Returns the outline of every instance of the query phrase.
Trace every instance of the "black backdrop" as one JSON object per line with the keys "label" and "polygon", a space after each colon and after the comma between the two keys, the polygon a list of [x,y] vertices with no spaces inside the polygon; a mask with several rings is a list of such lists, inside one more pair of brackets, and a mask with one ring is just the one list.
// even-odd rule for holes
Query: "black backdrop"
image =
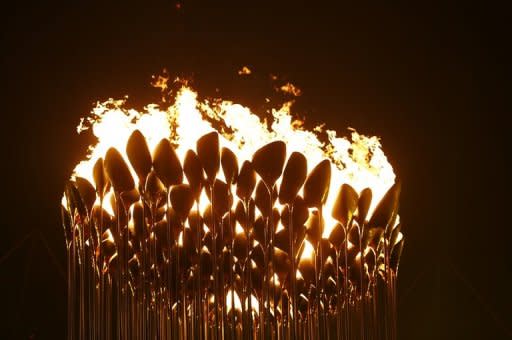
{"label": "black backdrop", "polygon": [[[116,5],[34,6],[26,4],[2,9],[2,47],[3,85],[1,107],[2,206],[0,240],[0,339],[59,339],[65,337],[65,250],[58,208],[64,182],[92,139],[75,134],[79,118],[88,113],[96,100],[130,95],[130,103],[137,107],[160,98],[149,85],[151,75],[167,68],[171,74],[190,76],[202,96],[220,95],[260,110],[271,89],[267,74],[273,73],[299,86],[305,94],[297,100],[296,110],[305,116],[310,127],[321,122],[343,133],[348,125],[363,133],[381,135],[385,151],[403,183],[401,212],[406,242],[399,278],[399,339],[500,339],[512,336],[510,280],[511,258],[507,251],[510,235],[507,201],[510,182],[505,164],[507,156],[506,94],[510,74],[506,69],[506,12],[497,8],[445,8],[325,7],[313,3],[286,5],[207,5],[192,1],[179,4],[169,1],[159,7]],[[235,71],[246,64],[256,73],[248,78],[240,78]]]}

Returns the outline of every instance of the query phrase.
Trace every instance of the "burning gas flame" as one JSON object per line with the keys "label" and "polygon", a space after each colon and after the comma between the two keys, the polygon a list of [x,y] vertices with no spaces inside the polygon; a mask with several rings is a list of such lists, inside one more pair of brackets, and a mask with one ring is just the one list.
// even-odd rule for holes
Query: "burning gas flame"
{"label": "burning gas flame", "polygon": [[[124,339],[139,333],[151,336],[154,326],[144,328],[145,322],[169,318],[170,323],[155,326],[169,338],[183,338],[195,327],[219,335],[230,329],[232,338],[249,333],[267,338],[280,327],[289,328],[290,334],[299,335],[299,326],[309,330],[301,337],[314,333],[321,339],[328,333],[351,338],[350,313],[381,310],[390,315],[388,338],[395,339],[395,303],[380,303],[380,285],[394,300],[398,265],[404,242],[397,213],[400,186],[376,136],[367,137],[350,128],[350,136],[344,137],[320,124],[310,131],[292,112],[293,100],[271,110],[271,119],[262,119],[248,108],[234,102],[220,99],[203,100],[186,82],[176,79],[171,89],[168,75],[153,77],[153,86],[162,92],[162,104],[148,104],[141,110],[130,108],[125,99],[98,103],[89,116],[80,121],[78,133],[90,129],[98,141],[89,147],[87,158],[77,164],[62,200],[62,219],[67,243],[69,279],[68,291],[69,339],[77,333],[84,339],[88,322],[84,317],[84,305],[108,310],[103,324],[109,325],[113,311],[123,326],[115,333],[100,327],[94,332],[111,337],[114,333]],[[295,97],[303,94],[295,85],[289,83],[275,89]],[[82,289],[75,300],[76,283],[99,287],[99,295],[86,298],[94,290]],[[359,336],[365,338],[366,322],[381,327],[368,315],[360,318]],[[327,329],[327,314],[336,317],[336,329]],[[116,307],[102,306],[114,292],[116,296]],[[85,270],[98,266],[98,275],[85,275]],[[129,328],[132,314],[137,315],[135,329]],[[245,66],[239,73],[246,75],[252,72]],[[375,304],[376,309],[366,308],[366,303]],[[140,306],[132,310],[125,302]],[[73,329],[78,319],[79,330]],[[244,330],[247,324],[255,326]]]}
{"label": "burning gas flame", "polygon": [[239,76],[240,75],[249,75],[253,72],[248,68],[250,67],[244,66],[238,71]]}
{"label": "burning gas flame", "polygon": [[[278,108],[272,110],[272,122],[266,122],[248,108],[234,102],[225,100],[199,100],[197,92],[184,84],[175,95],[173,104],[165,108],[155,104],[148,104],[142,112],[127,107],[126,100],[110,100],[97,104],[89,116],[82,120],[78,128],[79,133],[90,128],[99,141],[89,147],[89,155],[75,167],[73,175],[85,178],[93,183],[92,169],[95,163],[100,157],[104,157],[107,150],[113,146],[119,151],[129,166],[125,148],[129,136],[137,129],[144,135],[151,152],[162,138],[168,138],[175,144],[178,157],[183,161],[186,151],[195,148],[196,141],[205,134],[214,130],[219,132],[220,146],[230,148],[237,156],[241,164],[245,160],[250,160],[255,151],[269,142],[280,140],[286,143],[288,157],[292,152],[297,151],[305,155],[310,165],[314,165],[325,159],[330,159],[332,173],[330,185],[330,194],[325,205],[326,211],[331,211],[338,188],[344,183],[351,185],[357,192],[369,187],[372,191],[374,198],[370,207],[370,215],[379,201],[395,181],[395,174],[382,149],[379,138],[365,136],[352,129],[350,137],[342,137],[332,130],[324,130],[328,141],[322,142],[323,127],[318,127],[311,131],[303,128],[303,122],[295,118],[291,113],[292,102],[288,102]],[[325,226],[323,237],[327,237],[336,222],[329,214],[325,214]],[[163,90],[167,90],[167,85],[163,85],[166,78],[157,78],[157,86]],[[135,181],[138,177],[130,167]],[[223,180],[223,174],[219,172],[219,177]],[[201,199],[206,205],[207,199]]]}
{"label": "burning gas flame", "polygon": [[296,97],[303,95],[301,89],[290,83],[289,82],[284,85],[282,85],[279,89],[281,92],[289,94]]}

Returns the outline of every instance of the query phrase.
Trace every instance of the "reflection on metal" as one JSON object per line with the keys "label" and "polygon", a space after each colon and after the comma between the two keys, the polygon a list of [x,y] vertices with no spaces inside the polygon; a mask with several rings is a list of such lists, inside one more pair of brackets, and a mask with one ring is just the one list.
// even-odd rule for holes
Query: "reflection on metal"
{"label": "reflection on metal", "polygon": [[[347,183],[331,190],[331,161],[321,161],[308,173],[306,156],[296,151],[287,156],[287,144],[278,140],[262,147],[240,165],[235,152],[220,146],[218,133],[211,132],[198,139],[194,150],[189,150],[181,163],[169,139],[163,139],[151,154],[143,134],[135,129],[126,146],[127,160],[113,147],[93,165],[94,183],[77,176],[66,185],[62,214],[68,257],[68,339],[396,339],[396,282],[399,259],[404,243],[397,216],[400,185],[396,181],[371,212],[372,192],[369,188],[358,192]],[[329,194],[337,198],[327,211],[325,204]],[[326,221],[335,221],[328,235],[324,233]]]}

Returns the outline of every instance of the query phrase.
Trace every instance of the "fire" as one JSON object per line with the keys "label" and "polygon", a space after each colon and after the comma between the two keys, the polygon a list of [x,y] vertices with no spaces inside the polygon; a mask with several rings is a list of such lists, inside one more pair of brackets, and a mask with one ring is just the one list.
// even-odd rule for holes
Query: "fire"
{"label": "fire", "polygon": [[304,243],[304,249],[301,256],[300,260],[303,261],[310,261],[312,262],[314,258],[314,252],[315,254],[314,248],[309,241],[305,240]]}
{"label": "fire", "polygon": [[[250,160],[255,151],[269,142],[280,140],[286,143],[288,156],[295,151],[305,154],[310,169],[324,159],[330,159],[332,172],[329,195],[325,207],[325,211],[331,211],[338,188],[345,182],[359,192],[368,186],[373,194],[369,215],[386,192],[393,184],[395,180],[393,169],[382,150],[379,138],[365,136],[352,129],[350,137],[340,137],[334,130],[325,130],[320,126],[311,131],[303,128],[303,122],[295,118],[292,113],[292,102],[287,102],[280,107],[272,110],[272,122],[266,122],[248,108],[234,102],[220,99],[212,100],[198,100],[198,93],[185,84],[175,94],[173,104],[165,108],[155,104],[148,104],[142,112],[127,107],[126,100],[110,100],[97,104],[88,118],[82,119],[78,128],[79,133],[90,128],[98,140],[96,144],[89,147],[87,158],[75,167],[73,175],[85,178],[93,183],[92,170],[95,163],[111,147],[117,148],[130,167],[125,149],[127,141],[132,132],[137,129],[144,135],[151,152],[162,138],[169,138],[176,147],[176,152],[182,162],[187,150],[195,148],[196,141],[205,134],[215,130],[219,132],[220,146],[229,148],[237,155],[240,165],[245,160]],[[325,221],[324,238],[328,237],[332,228],[336,223],[328,212],[324,216]],[[168,90],[163,77],[156,80],[159,89]],[[130,166],[133,178],[137,181],[134,171]],[[200,201],[206,204],[207,200],[204,196]],[[218,176],[223,180],[223,175],[221,171]],[[326,134],[327,142],[323,141]]]}
{"label": "fire", "polygon": [[238,72],[239,75],[249,75],[253,72],[246,66],[243,66]]}
{"label": "fire", "polygon": [[[227,332],[247,338],[268,338],[284,326],[294,339],[304,325],[304,335],[316,334],[315,338],[324,338],[326,334],[351,334],[350,314],[372,311],[364,305],[374,303],[373,312],[389,314],[390,331],[383,330],[394,339],[395,302],[382,304],[377,286],[383,285],[389,297],[394,299],[399,260],[404,244],[398,213],[400,186],[376,136],[362,136],[354,128],[346,138],[320,124],[310,131],[292,112],[293,100],[271,110],[269,119],[262,119],[249,108],[232,101],[220,99],[202,99],[186,82],[176,79],[171,89],[168,76],[153,77],[153,86],[160,89],[164,97],[161,104],[148,104],[141,110],[129,108],[126,98],[98,103],[89,116],[81,120],[78,132],[89,129],[98,141],[89,147],[87,158],[76,165],[62,200],[62,218],[68,253],[68,339],[85,338],[88,326],[98,338],[153,338],[155,334],[174,339],[213,334],[218,338]],[[354,338],[365,338],[366,322],[379,329],[375,316],[361,316]],[[301,90],[289,83],[276,90],[300,96]],[[327,314],[336,319],[336,329],[327,326]],[[120,328],[111,331],[110,322],[118,320]],[[90,310],[95,315],[87,322],[84,313]],[[249,68],[242,68],[242,74],[251,74]]]}
{"label": "fire", "polygon": [[[229,290],[226,295],[226,305],[228,309],[228,313],[232,308],[233,310],[232,302],[232,298],[234,301],[234,308],[237,310],[241,311],[242,309],[242,305],[239,297],[236,291],[233,292],[232,290]],[[233,293],[235,295],[232,297]]]}
{"label": "fire", "polygon": [[284,85],[282,85],[279,89],[281,92],[289,94],[293,96],[297,97],[302,95],[302,91],[297,87],[291,83],[290,84],[289,82]]}

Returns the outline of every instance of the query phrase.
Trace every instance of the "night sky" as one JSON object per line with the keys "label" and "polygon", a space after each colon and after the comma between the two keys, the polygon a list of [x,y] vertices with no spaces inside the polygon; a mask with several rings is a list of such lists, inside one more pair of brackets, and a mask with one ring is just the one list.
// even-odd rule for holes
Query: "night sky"
{"label": "night sky", "polygon": [[[399,339],[503,339],[512,337],[510,227],[510,179],[507,164],[507,117],[510,113],[510,61],[505,55],[507,22],[504,9],[418,7],[406,9],[379,7],[358,8],[317,6],[314,1],[301,5],[206,5],[193,1],[180,3],[169,1],[159,7],[97,6],[28,6],[2,10],[2,99],[1,104],[2,214],[0,225],[0,339],[64,339],[66,332],[65,246],[58,207],[65,182],[93,139],[86,135],[76,135],[76,126],[97,101],[129,95],[129,104],[139,108],[161,97],[150,85],[151,77],[166,68],[170,74],[189,77],[202,98],[219,95],[264,112],[266,96],[277,102],[284,100],[274,93],[268,75],[277,74],[279,83],[290,81],[302,89],[303,95],[297,99],[294,111],[305,117],[308,128],[322,123],[344,134],[350,126],[362,133],[381,136],[384,151],[402,181],[401,218],[406,241],[399,274]],[[246,64],[254,71],[250,77],[239,77],[236,71]]]}

